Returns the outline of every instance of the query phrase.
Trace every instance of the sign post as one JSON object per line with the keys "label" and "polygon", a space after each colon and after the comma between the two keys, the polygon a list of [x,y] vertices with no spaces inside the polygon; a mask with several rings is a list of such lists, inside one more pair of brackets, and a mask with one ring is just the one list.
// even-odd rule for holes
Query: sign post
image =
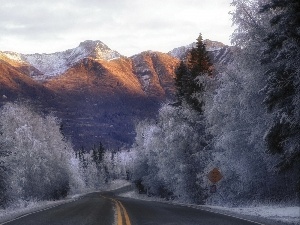
{"label": "sign post", "polygon": [[223,177],[219,170],[216,168],[213,169],[209,172],[207,176],[208,178],[213,184],[210,188],[210,193],[215,193],[217,189],[216,185],[215,184],[220,181]]}
{"label": "sign post", "polygon": [[211,185],[210,188],[210,193],[216,193],[216,189],[217,189],[216,185]]}

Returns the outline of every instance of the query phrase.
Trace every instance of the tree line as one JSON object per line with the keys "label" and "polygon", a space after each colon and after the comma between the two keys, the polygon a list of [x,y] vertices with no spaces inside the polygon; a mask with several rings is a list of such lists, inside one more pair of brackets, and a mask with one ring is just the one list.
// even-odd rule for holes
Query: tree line
{"label": "tree line", "polygon": [[[181,62],[176,71],[175,83],[177,92],[174,104],[164,104],[158,112],[157,119],[140,121],[136,127],[136,136],[134,144],[130,151],[114,151],[107,149],[100,143],[91,149],[74,150],[71,144],[63,135],[59,120],[55,116],[38,113],[30,105],[23,103],[7,103],[0,110],[0,206],[4,207],[22,201],[59,199],[73,193],[80,193],[90,190],[100,190],[113,179],[131,179],[142,192],[166,198],[177,198],[183,201],[198,203],[238,205],[256,202],[284,202],[295,203],[299,197],[300,187],[299,179],[300,161],[300,44],[300,4],[298,0],[232,0],[235,10],[231,13],[236,29],[232,36],[232,43],[237,47],[234,53],[234,60],[224,68],[212,64],[201,35],[197,39],[196,47],[192,49],[186,60]],[[217,185],[217,193],[210,193],[209,188],[211,184],[206,176],[215,166],[221,171],[223,178]]]}
{"label": "tree line", "polygon": [[[233,0],[232,5],[235,9],[231,14],[236,29],[232,36],[232,43],[237,47],[234,53],[234,60],[224,69],[212,64],[202,40],[202,35],[198,37],[196,47],[192,49],[187,60],[181,62],[176,71],[177,103],[163,105],[156,120],[141,121],[136,127],[137,136],[131,152],[134,158],[132,169],[132,180],[135,181],[141,191],[167,198],[178,198],[187,202],[225,204],[245,204],[251,202],[297,202],[300,190],[299,176],[300,166],[300,106],[299,102],[300,72],[300,18],[300,2],[296,0],[263,0]],[[219,168],[224,177],[217,185],[217,195],[209,192],[210,182],[207,177],[208,172],[215,167]]]}
{"label": "tree line", "polygon": [[102,143],[90,150],[81,149],[75,151],[72,145],[63,134],[61,125],[61,121],[52,115],[46,115],[42,113],[38,113],[36,109],[31,103],[6,103],[0,110],[0,207],[14,206],[29,201],[55,200],[63,198],[70,194],[83,193],[88,191],[105,189],[107,184],[113,179],[120,177],[126,180],[126,166],[121,166],[122,152],[114,151],[105,148]]}

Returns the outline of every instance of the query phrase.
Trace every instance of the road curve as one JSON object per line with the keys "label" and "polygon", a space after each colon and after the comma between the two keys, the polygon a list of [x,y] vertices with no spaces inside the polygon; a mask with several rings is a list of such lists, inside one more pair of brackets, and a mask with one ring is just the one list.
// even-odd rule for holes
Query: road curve
{"label": "road curve", "polygon": [[261,223],[258,223],[244,220],[189,207],[169,204],[156,202],[151,202],[119,197],[114,195],[112,192],[105,192],[101,193],[97,192],[95,193],[87,194],[78,200],[45,210],[27,215],[5,223],[5,225],[113,225],[111,224],[120,225],[257,225]]}
{"label": "road curve", "polygon": [[262,224],[244,220],[215,213],[185,206],[175,205],[163,203],[155,202],[150,202],[132,199],[127,198],[123,198],[117,197],[116,199],[123,204],[126,209],[132,225],[257,225]]}

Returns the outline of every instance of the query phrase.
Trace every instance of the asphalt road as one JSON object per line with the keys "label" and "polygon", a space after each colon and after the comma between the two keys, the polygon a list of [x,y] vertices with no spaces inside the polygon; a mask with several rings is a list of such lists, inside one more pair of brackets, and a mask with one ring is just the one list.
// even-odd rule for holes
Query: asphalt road
{"label": "asphalt road", "polygon": [[106,192],[102,193],[96,193],[88,194],[75,201],[42,211],[30,214],[3,224],[8,225],[97,225],[155,225],[258,225],[258,223],[243,220],[197,209],[188,207],[156,202],[151,202],[119,197],[115,196],[113,192]]}

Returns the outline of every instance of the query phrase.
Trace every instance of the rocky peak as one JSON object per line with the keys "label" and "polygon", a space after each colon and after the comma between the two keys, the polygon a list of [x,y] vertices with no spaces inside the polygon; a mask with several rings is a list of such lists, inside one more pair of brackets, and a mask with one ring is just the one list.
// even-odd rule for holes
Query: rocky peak
{"label": "rocky peak", "polygon": [[[212,41],[207,39],[203,41],[206,46],[206,49],[209,53],[209,55],[211,59],[214,64],[226,65],[231,62],[232,62],[233,58],[234,47],[230,46],[228,46],[220,42],[214,41]],[[186,60],[188,55],[192,48],[196,47],[196,42],[194,42],[186,46],[183,46],[176,48],[167,53],[171,56],[181,60]]]}
{"label": "rocky peak", "polygon": [[86,40],[82,42],[79,45],[79,47],[83,47],[89,49],[87,48],[92,49],[94,49],[98,47],[102,47],[106,49],[109,49],[107,45],[106,45],[102,42],[99,40]]}
{"label": "rocky peak", "polygon": [[110,60],[121,57],[121,53],[120,55],[117,51],[112,50],[106,45],[102,42],[98,40],[94,41],[90,40],[86,40],[86,41],[80,43],[80,45],[75,49],[73,50],[83,50],[84,53],[85,51],[86,56],[96,59]]}
{"label": "rocky peak", "polygon": [[32,77],[36,80],[40,80],[43,81],[48,79],[62,74],[68,70],[71,67],[80,61],[86,58],[92,58],[98,60],[110,60],[122,57],[117,51],[112,50],[106,45],[100,41],[94,41],[88,40],[80,43],[78,47],[61,52],[59,52],[48,54],[35,54],[23,55],[23,59],[31,65],[38,69],[43,75]]}
{"label": "rocky peak", "polygon": [[[188,53],[191,49],[196,47],[196,42],[194,42],[188,45],[175,48],[168,53],[169,54],[174,57],[182,60],[186,58]],[[210,52],[218,51],[223,48],[227,46],[223,44],[223,43],[215,41],[212,41],[208,39],[207,39],[202,42],[205,44],[206,48],[207,51]]]}
{"label": "rocky peak", "polygon": [[19,62],[23,62],[22,55],[22,54],[10,51],[1,52],[0,50],[0,58],[6,57],[7,58],[14,61]]}
{"label": "rocky peak", "polygon": [[206,47],[207,51],[214,51],[219,50],[224,47],[226,46],[226,45],[220,42],[216,41],[212,41],[208,39],[206,39],[203,41]]}

